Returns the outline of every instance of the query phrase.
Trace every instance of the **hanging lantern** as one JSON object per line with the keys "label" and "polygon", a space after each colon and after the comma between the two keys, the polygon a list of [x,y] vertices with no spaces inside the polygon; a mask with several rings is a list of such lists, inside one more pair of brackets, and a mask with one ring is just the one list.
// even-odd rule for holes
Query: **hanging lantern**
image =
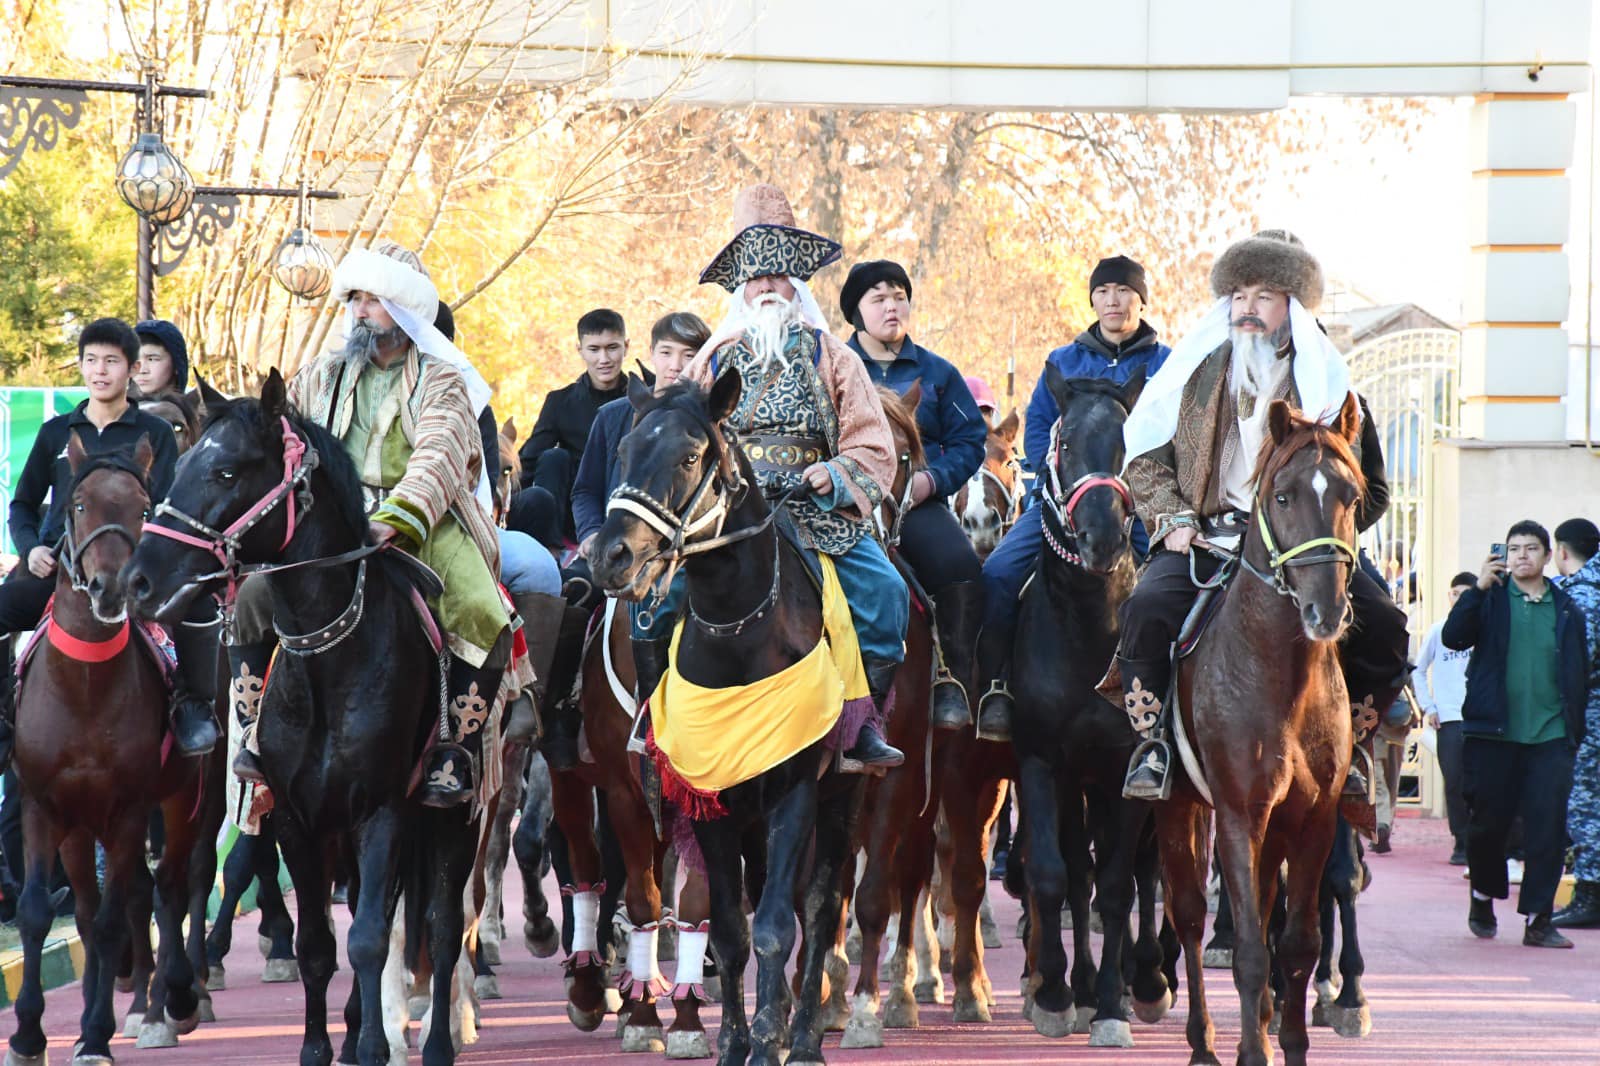
{"label": "hanging lantern", "polygon": [[155,132],[140,134],[119,165],[116,181],[118,192],[126,203],[147,220],[158,225],[168,224],[182,217],[193,202],[195,188],[192,175]]}
{"label": "hanging lantern", "polygon": [[332,256],[311,229],[297,226],[280,244],[275,254],[274,275],[277,281],[293,295],[309,300],[320,299],[329,292],[335,266]]}

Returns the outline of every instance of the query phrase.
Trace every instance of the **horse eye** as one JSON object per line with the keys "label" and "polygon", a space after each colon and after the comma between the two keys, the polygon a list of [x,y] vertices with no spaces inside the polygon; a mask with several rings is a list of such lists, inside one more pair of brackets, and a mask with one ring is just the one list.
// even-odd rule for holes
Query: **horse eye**
{"label": "horse eye", "polygon": [[74,502],[74,508],[77,513],[83,513],[85,509],[84,505],[80,502]]}
{"label": "horse eye", "polygon": [[231,482],[235,477],[235,472],[230,469],[223,468],[216,471],[214,476],[219,480],[225,482]]}
{"label": "horse eye", "polygon": [[692,468],[697,464],[700,458],[698,454],[691,454],[682,461],[682,465],[686,468]]}
{"label": "horse eye", "polygon": [[149,521],[151,517],[151,509],[147,507],[141,510],[141,521]]}
{"label": "horse eye", "polygon": [[1275,502],[1281,507],[1286,507],[1289,501],[1286,495],[1287,494],[1279,493],[1275,495]]}

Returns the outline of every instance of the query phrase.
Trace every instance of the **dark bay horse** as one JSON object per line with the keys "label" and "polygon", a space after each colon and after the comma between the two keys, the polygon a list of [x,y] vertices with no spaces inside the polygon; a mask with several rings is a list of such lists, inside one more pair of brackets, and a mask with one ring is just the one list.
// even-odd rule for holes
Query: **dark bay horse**
{"label": "dark bay horse", "polygon": [[[197,840],[197,813],[206,760],[166,757],[163,746],[168,695],[160,668],[143,647],[126,614],[122,572],[151,508],[147,482],[154,451],[143,438],[131,457],[116,452],[88,455],[75,433],[66,448],[73,478],[51,620],[24,670],[17,708],[15,767],[22,790],[25,881],[17,917],[24,955],[23,983],[15,1004],[18,1023],[6,1062],[12,1066],[30,1066],[46,1062],[40,956],[53,914],[48,883],[58,851],[75,895],[77,927],[88,953],[83,981],[84,1012],[74,1062],[112,1062],[109,1042],[116,1033],[112,996],[115,973],[130,942],[130,901],[151,878],[145,859],[150,810],[160,804],[165,830],[163,851],[155,872],[161,944],[149,1028],[160,1046],[199,1023],[195,968],[184,949],[182,925],[189,897],[189,858]],[[107,850],[105,891],[96,884],[95,841]]]}
{"label": "dark bay horse", "polygon": [[[1118,647],[1120,608],[1134,586],[1134,558],[1128,534],[1134,517],[1131,493],[1115,472],[1123,468],[1123,424],[1144,386],[1142,370],[1123,386],[1099,379],[1065,379],[1054,365],[1046,366],[1045,381],[1061,412],[1041,476],[1048,484],[1041,502],[1045,545],[1021,605],[1016,648],[1014,745],[1019,765],[1018,799],[1024,818],[1031,941],[1032,1023],[1045,1036],[1062,1037],[1088,1024],[1091,1046],[1130,1047],[1134,1041],[1123,1005],[1125,986],[1122,961],[1134,897],[1136,857],[1142,849],[1150,882],[1143,886],[1134,989],[1136,1008],[1142,1021],[1157,1021],[1171,1004],[1154,917],[1155,846],[1150,805],[1122,799],[1123,774],[1136,742],[1125,715],[1094,692]],[[1093,883],[1105,934],[1098,971],[1089,942],[1089,872],[1079,859],[1088,852],[1089,809],[1097,824]],[[1063,901],[1071,902],[1075,963],[1069,988],[1059,922]]]}
{"label": "dark bay horse", "polygon": [[[1238,1056],[1240,1066],[1266,1066],[1272,1012],[1265,918],[1272,910],[1280,866],[1288,861],[1286,926],[1276,948],[1286,988],[1279,1040],[1289,1066],[1303,1066],[1307,1055],[1306,992],[1320,947],[1318,895],[1336,829],[1339,800],[1352,749],[1349,705],[1336,643],[1349,621],[1348,583],[1355,563],[1355,506],[1364,486],[1351,446],[1360,430],[1360,412],[1351,396],[1332,427],[1312,422],[1277,400],[1268,413],[1270,436],[1256,471],[1254,513],[1241,547],[1241,568],[1205,638],[1178,670],[1179,727],[1192,741],[1193,755],[1215,806],[1217,844],[1237,936],[1232,968],[1244,1018]],[[1217,1063],[1212,1026],[1205,999],[1201,951],[1211,810],[1187,773],[1156,811],[1169,909],[1183,946],[1189,989],[1188,1039],[1194,1063]]]}
{"label": "dark bay horse", "polygon": [[984,463],[958,491],[952,501],[952,507],[980,559],[986,559],[1021,513],[1024,494],[1021,468],[1016,456],[1016,440],[1019,429],[1019,414],[1014,409],[1005,419],[988,430]]}
{"label": "dark bay horse", "polygon": [[[821,600],[797,553],[783,545],[749,463],[723,423],[736,407],[742,386],[738,372],[729,371],[707,392],[683,382],[656,397],[638,382],[630,389],[637,425],[619,446],[621,485],[590,553],[596,582],[613,595],[639,597],[679,561],[688,579],[687,617],[674,665],[689,682],[711,689],[754,684],[793,665],[819,644],[822,626]],[[792,1033],[791,1066],[821,1062],[823,957],[832,951],[840,919],[843,877],[863,785],[862,776],[837,773],[825,737],[750,780],[720,791],[721,815],[692,823],[707,866],[711,908],[710,933],[723,995],[719,1062],[778,1066]],[[752,939],[740,903],[749,875],[758,969],[755,1024],[746,1023],[742,979]],[[796,907],[804,914],[805,946],[799,969],[800,1007],[790,1022],[792,998],[784,970],[794,949]],[[809,874],[801,876],[808,849],[813,855]]]}
{"label": "dark bay horse", "polygon": [[259,398],[212,404],[200,442],[183,460],[170,497],[138,546],[126,575],[131,606],[150,617],[177,618],[196,595],[234,583],[244,565],[266,566],[276,628],[302,640],[299,654],[281,650],[262,701],[259,735],[261,761],[275,800],[274,820],[295,887],[298,910],[297,952],[306,1002],[301,1066],[328,1066],[334,1055],[327,1028],[327,987],[337,961],[328,909],[334,857],[352,856],[350,894],[355,912],[347,952],[357,980],[345,1008],[346,1034],[341,1061],[373,1064],[388,1061],[380,985],[398,894],[406,893],[409,929],[427,926],[434,969],[432,1030],[422,1052],[427,1066],[454,1062],[449,1020],[451,988],[464,930],[463,896],[477,844],[476,814],[466,808],[426,809],[409,797],[419,753],[438,723],[442,673],[438,653],[418,619],[412,563],[370,546],[356,469],[339,441],[289,408],[283,379],[273,369]]}

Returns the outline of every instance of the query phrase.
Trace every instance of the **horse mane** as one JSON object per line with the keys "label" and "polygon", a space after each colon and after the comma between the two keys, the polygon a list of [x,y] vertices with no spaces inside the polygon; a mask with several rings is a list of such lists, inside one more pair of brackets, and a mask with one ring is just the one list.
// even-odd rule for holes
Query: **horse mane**
{"label": "horse mane", "polygon": [[888,387],[878,385],[877,390],[885,414],[892,426],[900,431],[906,441],[911,470],[925,469],[927,465],[926,451],[922,441],[914,410],[908,410],[901,395]]}
{"label": "horse mane", "polygon": [[1114,381],[1101,378],[1078,377],[1067,379],[1067,383],[1074,393],[1106,396],[1114,399],[1127,410],[1127,405],[1124,395],[1124,386]]}
{"label": "horse mane", "polygon": [[[304,416],[291,405],[287,417],[292,427],[320,457],[319,470],[333,482],[336,498],[332,502],[349,529],[365,535],[367,521],[364,508],[362,487],[356,467],[342,443],[329,430]],[[221,421],[232,419],[239,421],[258,436],[277,435],[263,411],[259,400],[246,397],[214,403],[209,406],[202,433]]]}
{"label": "horse mane", "polygon": [[1347,466],[1359,493],[1366,495],[1366,480],[1350,443],[1334,427],[1323,424],[1297,410],[1289,412],[1290,430],[1280,442],[1269,434],[1263,445],[1256,467],[1255,483],[1259,488],[1271,485],[1292,457],[1305,448],[1315,446],[1320,450],[1325,449],[1332,452],[1335,458]]}

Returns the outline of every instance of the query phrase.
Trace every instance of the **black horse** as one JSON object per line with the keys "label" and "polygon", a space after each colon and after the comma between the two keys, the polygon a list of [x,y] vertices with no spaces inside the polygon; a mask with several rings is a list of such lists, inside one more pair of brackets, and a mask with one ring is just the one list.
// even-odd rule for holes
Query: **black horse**
{"label": "black horse", "polygon": [[455,1061],[448,1020],[450,990],[464,935],[463,890],[472,869],[477,833],[468,809],[428,810],[409,797],[419,755],[439,718],[441,661],[415,610],[414,569],[396,553],[371,548],[356,470],[338,439],[290,410],[282,377],[271,371],[258,401],[243,399],[214,404],[199,443],[182,461],[173,490],[154,522],[165,531],[143,537],[127,570],[130,605],[145,616],[176,620],[193,597],[236,579],[240,564],[273,565],[265,574],[280,635],[321,635],[300,643],[299,653],[280,653],[262,702],[258,739],[266,779],[276,800],[274,820],[294,884],[298,911],[297,953],[306,1000],[301,1066],[328,1066],[334,1055],[326,1024],[328,983],[337,964],[328,906],[335,857],[351,856],[349,956],[357,980],[345,1008],[347,1033],[339,1060],[364,1064],[388,1062],[389,1048],[382,1026],[380,984],[399,892],[406,893],[409,929],[427,921],[433,965],[433,1023],[422,1061],[431,1066]]}
{"label": "black horse", "polygon": [[[822,603],[799,555],[782,542],[750,466],[723,421],[737,407],[742,385],[738,373],[730,370],[706,393],[694,384],[679,383],[657,398],[636,382],[630,389],[636,428],[620,443],[620,475],[636,505],[655,512],[649,523],[631,509],[612,508],[596,539],[591,558],[596,582],[611,593],[639,597],[676,557],[688,578],[688,615],[675,664],[684,677],[698,686],[724,688],[754,683],[797,663],[821,639]],[[821,1063],[823,962],[836,937],[842,903],[842,868],[847,859],[864,777],[836,773],[824,741],[817,742],[752,780],[721,791],[724,816],[694,822],[694,833],[705,858],[711,901],[711,945],[721,979],[723,1006],[718,1062],[778,1066],[793,1033],[788,1064]],[[753,1027],[746,1023],[742,988],[751,937],[741,907],[742,865],[756,903],[754,927],[758,963],[757,1006]],[[790,1022],[791,992],[784,973],[795,944],[795,908],[800,908],[804,927],[799,1009]],[[712,528],[691,535],[717,507],[726,509],[719,536]],[[802,863],[814,841],[812,868],[802,879]],[[696,540],[717,546],[698,551]],[[664,536],[659,523],[677,530]]]}
{"label": "black horse", "polygon": [[[1091,1046],[1132,1046],[1131,1030],[1122,1003],[1125,987],[1122,958],[1134,896],[1136,858],[1143,848],[1147,873],[1153,874],[1154,843],[1149,805],[1122,799],[1122,778],[1136,739],[1125,714],[1094,691],[1116,652],[1119,632],[1118,610],[1133,588],[1134,562],[1128,535],[1133,518],[1131,494],[1115,473],[1123,467],[1123,424],[1144,386],[1143,372],[1122,386],[1099,379],[1067,379],[1052,365],[1046,367],[1046,384],[1062,412],[1045,466],[1044,548],[1021,606],[1016,647],[1014,744],[1019,764],[1019,804],[1026,813],[1026,875],[1032,931],[1032,1023],[1041,1034],[1059,1038],[1080,1027],[1072,1006],[1092,998]],[[1153,891],[1142,892],[1139,938],[1134,945],[1134,996],[1140,1018],[1153,1022],[1170,1007],[1170,990],[1162,971],[1163,951],[1155,929]],[[1087,853],[1086,798],[1096,815],[1094,887],[1105,934],[1098,973],[1088,943],[1088,871],[1077,857]],[[1072,903],[1076,962],[1069,988],[1059,922],[1064,898]]]}

